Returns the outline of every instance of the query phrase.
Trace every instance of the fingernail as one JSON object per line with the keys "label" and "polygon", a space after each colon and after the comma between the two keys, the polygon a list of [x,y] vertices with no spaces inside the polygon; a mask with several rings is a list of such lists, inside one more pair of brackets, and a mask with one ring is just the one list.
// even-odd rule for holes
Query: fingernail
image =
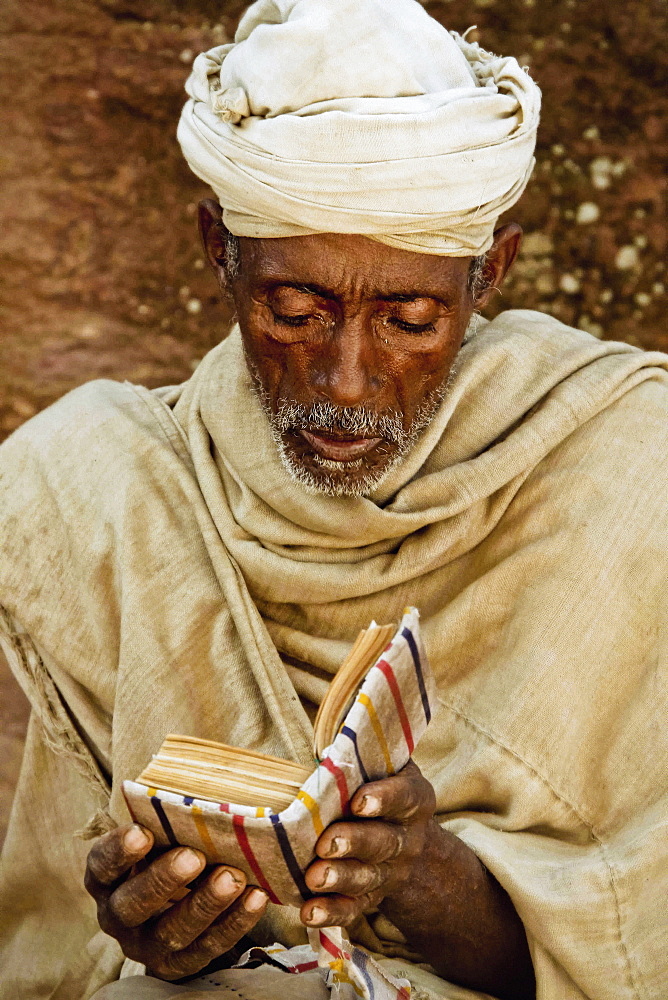
{"label": "fingernail", "polygon": [[227,896],[237,891],[242,887],[242,883],[234,878],[232,874],[229,870],[225,869],[216,873],[213,877],[212,882],[214,890],[218,896]]}
{"label": "fingernail", "polygon": [[365,795],[363,799],[362,806],[360,810],[360,814],[370,816],[378,815],[381,810],[381,802],[376,796],[370,795]]}
{"label": "fingernail", "polygon": [[149,837],[139,825],[133,825],[126,833],[123,838],[124,846],[133,853],[143,849],[149,844]]}
{"label": "fingernail", "polygon": [[183,849],[176,854],[172,861],[172,868],[176,875],[183,877],[194,875],[199,872],[201,865],[198,855],[188,849]]}
{"label": "fingernail", "polygon": [[326,911],[322,907],[314,906],[311,910],[307,919],[309,924],[320,925],[326,923],[328,916]]}
{"label": "fingernail", "polygon": [[266,893],[259,889],[253,889],[245,898],[243,904],[245,909],[249,912],[257,912],[263,907],[268,897]]}
{"label": "fingernail", "polygon": [[350,842],[345,838],[337,837],[332,839],[329,855],[332,856],[341,856],[347,854],[350,849]]}
{"label": "fingernail", "polygon": [[323,878],[319,884],[321,888],[329,888],[335,885],[337,881],[337,875],[335,869],[328,867],[325,872]]}

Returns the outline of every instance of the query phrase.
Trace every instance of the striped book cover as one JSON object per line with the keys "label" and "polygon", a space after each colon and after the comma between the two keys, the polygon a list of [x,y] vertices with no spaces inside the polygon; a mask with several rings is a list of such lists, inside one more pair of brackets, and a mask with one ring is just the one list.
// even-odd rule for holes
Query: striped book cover
{"label": "striped book cover", "polygon": [[255,807],[198,799],[132,781],[123,782],[123,791],[133,818],[152,831],[159,846],[189,845],[203,851],[210,863],[228,863],[244,871],[250,882],[263,888],[273,903],[299,905],[311,896],[303,874],[314,858],[314,845],[327,825],[349,814],[349,801],[362,783],[392,775],[405,766],[430,720],[435,699],[435,685],[420,636],[418,611],[409,607],[387,648],[367,673],[337,735],[290,805],[279,813],[260,803]]}

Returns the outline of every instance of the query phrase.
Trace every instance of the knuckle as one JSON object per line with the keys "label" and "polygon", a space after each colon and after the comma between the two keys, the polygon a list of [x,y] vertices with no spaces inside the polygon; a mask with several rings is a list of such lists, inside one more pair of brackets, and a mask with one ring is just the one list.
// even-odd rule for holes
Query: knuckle
{"label": "knuckle", "polygon": [[221,940],[226,940],[231,939],[230,947],[241,937],[249,925],[253,923],[253,915],[249,913],[239,906],[225,915],[225,919],[218,925],[220,931],[219,935]]}
{"label": "knuckle", "polygon": [[108,904],[103,906],[98,906],[97,915],[98,924],[103,932],[114,938],[118,938],[119,929],[117,921],[114,916]]}
{"label": "knuckle", "polygon": [[92,846],[87,856],[86,875],[91,885],[90,879],[106,885],[116,880],[130,864],[123,847],[123,837],[127,828],[122,826],[102,835]]}
{"label": "knuckle", "polygon": [[201,957],[201,964],[205,965],[224,954],[232,948],[237,940],[232,940],[225,936],[218,936],[210,935],[202,940],[199,953]]}
{"label": "knuckle", "polygon": [[109,898],[106,909],[106,919],[116,925],[120,925],[128,927],[134,922],[132,912],[134,900],[133,896],[123,891],[124,887],[122,887]]}
{"label": "knuckle", "polygon": [[155,942],[162,948],[168,952],[174,952],[179,951],[188,943],[190,939],[184,935],[184,927],[172,923],[159,923],[155,928],[153,935]]}
{"label": "knuckle", "polygon": [[210,944],[216,950],[216,954],[220,954],[234,946],[237,942],[254,924],[257,918],[257,914],[249,913],[240,906],[224,914],[210,929],[203,937],[203,943]]}
{"label": "knuckle", "polygon": [[182,885],[177,877],[170,873],[168,860],[164,856],[157,859],[140,873],[118,887],[109,898],[109,903],[112,913],[119,921],[127,926],[136,926],[145,921],[170,899],[171,894]]}
{"label": "knuckle", "polygon": [[108,846],[98,841],[90,850],[87,859],[85,879],[94,880],[98,882],[106,883],[112,880],[112,869]]}
{"label": "knuckle", "polygon": [[410,799],[407,803],[407,805],[414,801],[416,810],[423,813],[428,811],[432,813],[435,809],[436,805],[436,797],[434,788],[430,781],[426,778],[415,764],[411,761],[412,769],[407,775],[408,781],[408,786],[407,790],[410,794]]}
{"label": "knuckle", "polygon": [[150,964],[151,953],[142,939],[134,935],[129,936],[119,940],[119,943],[125,957],[144,965]]}
{"label": "knuckle", "polygon": [[370,909],[370,894],[366,894],[355,899],[355,906],[353,911],[352,907],[349,914],[349,921],[351,922],[357,919],[362,914]]}
{"label": "knuckle", "polygon": [[97,898],[101,893],[100,881],[94,874],[88,862],[84,875],[84,887],[86,890],[93,898]]}
{"label": "knuckle", "polygon": [[386,867],[382,864],[369,865],[367,869],[363,887],[364,891],[368,893],[378,888],[386,879]]}
{"label": "knuckle", "polygon": [[190,915],[200,923],[203,921],[210,921],[217,917],[226,907],[226,902],[216,897],[209,886],[204,886],[202,889],[194,893],[188,902],[189,906]]}
{"label": "knuckle", "polygon": [[396,814],[404,820],[410,819],[423,809],[423,790],[414,779],[404,779],[396,797]]}
{"label": "knuckle", "polygon": [[136,886],[132,884],[125,884],[112,894],[108,901],[108,906],[111,917],[121,925],[128,928],[135,927],[143,923],[154,909],[155,900]]}
{"label": "knuckle", "polygon": [[387,830],[385,861],[394,861],[403,853],[406,847],[407,838],[405,829],[401,826],[395,826]]}
{"label": "knuckle", "polygon": [[142,880],[142,892],[158,901],[168,899],[172,893],[182,885],[181,881],[170,871],[168,859],[162,857],[150,864],[138,878]]}
{"label": "knuckle", "polygon": [[361,897],[358,901],[341,908],[340,912],[336,915],[336,922],[342,926],[347,927],[356,921],[364,909],[363,902],[364,897]]}
{"label": "knuckle", "polygon": [[335,885],[337,891],[352,896],[357,897],[377,887],[383,879],[381,868],[379,864],[356,862],[350,862],[337,878]]}
{"label": "knuckle", "polygon": [[382,890],[377,888],[367,894],[366,900],[362,907],[362,912],[367,912],[376,908],[383,899],[385,894]]}
{"label": "knuckle", "polygon": [[196,969],[188,969],[188,963],[171,955],[167,955],[156,959],[152,962],[145,963],[150,970],[152,975],[156,977],[167,981],[177,979],[188,974],[191,971],[199,971]]}

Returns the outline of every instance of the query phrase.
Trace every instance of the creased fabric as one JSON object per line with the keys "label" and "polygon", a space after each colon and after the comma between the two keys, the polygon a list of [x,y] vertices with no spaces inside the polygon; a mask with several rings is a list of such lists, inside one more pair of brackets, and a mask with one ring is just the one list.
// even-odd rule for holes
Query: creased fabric
{"label": "creased fabric", "polygon": [[224,209],[224,220],[231,233],[252,237],[283,237],[324,232],[358,233],[407,250],[451,256],[479,255],[490,247],[497,218],[518,200],[530,176],[540,109],[540,90],[514,58],[497,56],[440,25],[414,0],[257,0],[242,17],[234,42],[198,55],[186,85],[189,96],[178,127],[178,139],[191,169],[212,187]]}
{"label": "creased fabric", "polygon": [[[0,602],[6,610],[3,647],[36,707],[3,858],[0,886],[2,998],[80,1000],[120,975],[119,947],[101,933],[81,882],[88,844],[74,836],[103,806],[115,822],[127,821],[121,783],[138,775],[167,732],[180,732],[310,763],[313,730],[281,657],[332,675],[360,629],[371,621],[395,621],[409,602],[420,607],[424,642],[437,683],[439,708],[414,755],[435,787],[440,822],[470,845],[509,893],[527,931],[541,1000],[664,1000],[667,982],[663,874],[666,845],[665,775],[666,558],[668,453],[668,357],[591,337],[537,313],[509,310],[464,344],[449,395],[413,449],[370,498],[329,498],[305,493],[284,471],[246,373],[238,330],[211,352],[184,386],[154,392],[102,380],[82,387],[24,425],[0,447]],[[42,671],[78,737],[77,754],[90,756],[90,768],[80,768],[62,746],[44,742]],[[410,951],[380,915],[370,915],[353,938],[411,972]],[[258,944],[304,945],[306,939],[292,907],[272,907],[256,935]],[[28,669],[17,645],[28,646],[42,666]],[[442,997],[463,995],[443,981]],[[105,804],[95,772],[111,791]]]}

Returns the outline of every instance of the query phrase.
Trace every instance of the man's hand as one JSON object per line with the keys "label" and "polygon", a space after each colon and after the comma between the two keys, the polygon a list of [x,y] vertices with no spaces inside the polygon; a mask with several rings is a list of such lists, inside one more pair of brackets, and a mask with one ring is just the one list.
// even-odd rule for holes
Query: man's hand
{"label": "man's hand", "polygon": [[317,896],[302,905],[301,920],[309,926],[350,925],[364,912],[377,907],[400,929],[410,944],[432,964],[438,973],[458,984],[503,998],[522,1000],[535,997],[535,981],[524,929],[509,897],[474,854],[460,839],[441,828],[434,817],[435,793],[412,760],[398,775],[362,786],[351,800],[352,821],[337,821],[325,830],[316,844],[317,858],[306,871],[306,884]]}
{"label": "man's hand", "polygon": [[416,864],[423,855],[428,837],[439,836],[442,832],[434,819],[435,801],[434,790],[411,760],[398,776],[362,786],[351,800],[351,813],[366,822],[338,822],[329,826],[316,843],[316,853],[321,860],[313,862],[306,873],[306,882],[311,891],[333,893],[309,901],[301,907],[302,921],[310,926],[350,925],[365,911],[377,907],[384,898],[405,892]]}
{"label": "man's hand", "polygon": [[137,823],[114,830],[98,839],[89,853],[85,877],[85,887],[97,902],[98,920],[102,929],[117,940],[126,956],[146,965],[153,976],[168,980],[175,980],[198,972],[214,959],[228,951],[256,924],[266,908],[267,896],[260,888],[247,888],[244,873],[226,865],[215,867],[186,895],[174,904],[172,899],[183,895],[186,886],[203,873],[206,861],[202,853],[183,846],[163,853],[137,870],[153,846],[153,836]]}

